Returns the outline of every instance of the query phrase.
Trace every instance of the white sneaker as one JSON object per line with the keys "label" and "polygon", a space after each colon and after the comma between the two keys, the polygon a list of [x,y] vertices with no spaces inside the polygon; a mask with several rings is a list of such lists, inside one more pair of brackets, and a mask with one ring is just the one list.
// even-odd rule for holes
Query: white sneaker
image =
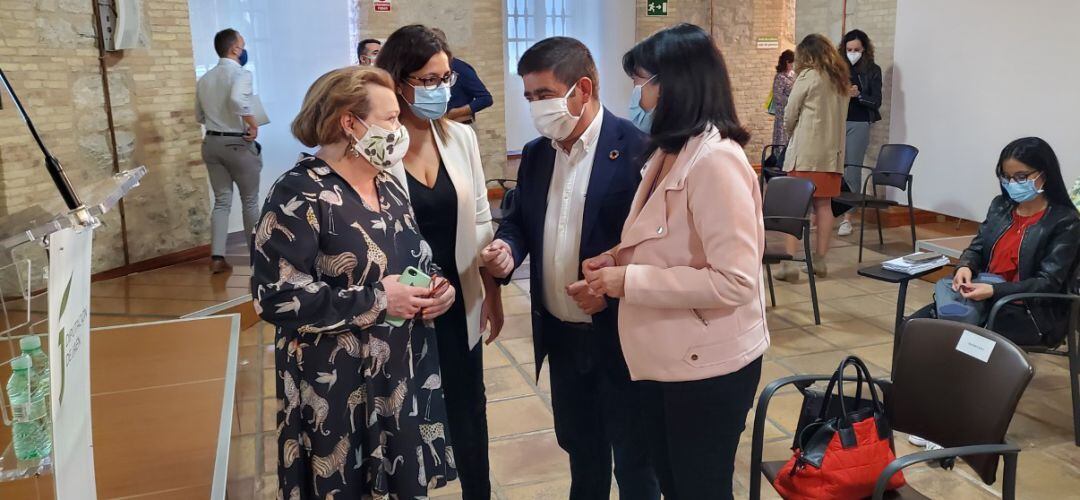
{"label": "white sneaker", "polygon": [[917,447],[924,448],[928,445],[929,441],[925,439],[915,435],[908,435],[908,442],[912,445]]}
{"label": "white sneaker", "polygon": [[931,451],[936,450],[944,448],[943,447],[933,442],[927,440],[918,436],[912,435],[908,435],[908,442],[914,446],[921,448],[923,448],[927,451]]}
{"label": "white sneaker", "polygon": [[853,231],[852,225],[849,220],[845,220],[839,225],[837,235],[840,236],[847,236],[851,235]]}

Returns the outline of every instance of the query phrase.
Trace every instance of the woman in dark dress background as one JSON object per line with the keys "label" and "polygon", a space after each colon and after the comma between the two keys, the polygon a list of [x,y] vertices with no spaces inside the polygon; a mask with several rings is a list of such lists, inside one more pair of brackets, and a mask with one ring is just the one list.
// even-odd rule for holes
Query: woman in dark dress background
{"label": "woman in dark dress background", "polygon": [[452,309],[436,320],[439,355],[443,370],[442,382],[464,500],[487,500],[491,498],[489,476],[488,437],[481,337],[486,325],[490,325],[489,343],[497,337],[502,326],[501,294],[495,282],[481,266],[480,251],[492,240],[493,232],[485,182],[476,135],[471,127],[445,118],[450,92],[457,76],[449,67],[452,55],[443,35],[422,25],[412,25],[399,28],[384,43],[375,65],[387,70],[396,82],[402,122],[412,139],[402,162],[389,170],[406,186],[423,237],[430,244],[434,260],[458,292]]}
{"label": "woman in dark dress background", "polygon": [[[293,134],[307,147],[320,147],[314,156],[304,154],[295,167],[280,177],[272,187],[254,236],[252,291],[259,316],[276,327],[276,388],[280,410],[277,415],[279,499],[349,498],[427,498],[428,489],[442,487],[457,475],[440,383],[441,377],[436,337],[430,321],[444,314],[453,304],[456,290],[451,286],[440,292],[447,280],[436,277],[433,289],[399,284],[399,275],[411,265],[432,276],[438,272],[429,248],[418,232],[404,187],[386,171],[408,147],[408,132],[400,125],[392,81],[383,70],[351,66],[325,74],[313,84],[293,125]],[[407,318],[401,326],[390,326],[387,317]]]}

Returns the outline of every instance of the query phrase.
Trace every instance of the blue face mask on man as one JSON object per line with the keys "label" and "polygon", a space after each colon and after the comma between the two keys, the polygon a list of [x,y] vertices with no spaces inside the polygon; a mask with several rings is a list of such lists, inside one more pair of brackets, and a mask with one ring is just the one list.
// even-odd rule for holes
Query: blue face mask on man
{"label": "blue face mask on man", "polygon": [[1012,181],[1000,180],[1001,184],[1011,199],[1019,204],[1033,199],[1044,191],[1035,187],[1035,180],[1041,176],[1041,172],[1034,177],[1021,181]]}
{"label": "blue face mask on man", "polygon": [[242,51],[238,58],[238,61],[241,66],[245,66],[248,61],[248,53],[246,49],[242,49]]}
{"label": "blue face mask on man", "polygon": [[422,118],[430,120],[436,120],[443,117],[446,113],[451,94],[451,90],[449,85],[441,85],[434,89],[413,86],[414,90],[414,102],[409,104],[410,108],[415,115]]}
{"label": "blue face mask on man", "polygon": [[657,75],[654,75],[641,85],[634,87],[630,98],[629,111],[631,120],[638,129],[646,133],[651,133],[653,120],[653,116],[655,109],[647,111],[641,107],[641,96],[643,87],[654,79]]}

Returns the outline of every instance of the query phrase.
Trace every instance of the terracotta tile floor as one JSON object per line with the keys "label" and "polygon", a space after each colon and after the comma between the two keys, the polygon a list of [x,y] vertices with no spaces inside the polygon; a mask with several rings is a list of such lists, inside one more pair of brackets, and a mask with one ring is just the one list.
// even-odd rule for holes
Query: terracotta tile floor
{"label": "terracotta tile floor", "polygon": [[[830,372],[844,355],[854,353],[866,359],[875,375],[887,376],[890,364],[895,287],[856,276],[857,235],[837,240],[828,258],[830,277],[818,282],[824,325],[814,326],[806,278],[796,285],[777,282],[777,307],[767,313],[774,344],[765,357],[761,387],[773,379],[793,374]],[[485,375],[489,399],[490,447],[495,499],[567,499],[569,484],[567,458],[557,445],[553,431],[546,368],[538,386],[531,377],[534,369],[528,312],[527,280],[517,280],[503,291],[508,310],[514,310],[499,341],[485,348]],[[1080,449],[1072,444],[1070,399],[1064,359],[1032,354],[1037,373],[1014,417],[1009,438],[1025,449],[1019,458],[1019,498],[1038,499],[1080,498]],[[242,333],[237,412],[233,429],[229,492],[230,499],[275,498],[276,491],[273,427],[276,408],[272,383],[272,329],[261,323]],[[945,499],[1000,498],[1000,482],[991,488],[980,483],[970,470],[961,465],[951,472],[917,465],[906,474],[909,481],[929,497]],[[801,399],[793,394],[782,394],[773,401],[766,429],[765,458],[787,457]],[[909,252],[907,228],[887,229],[884,249],[872,244],[864,252],[864,263],[869,264]],[[738,499],[747,497],[750,430],[746,431],[738,456],[735,492]],[[919,238],[971,234],[972,226],[957,229],[953,223],[919,225]],[[912,283],[908,295],[909,313],[931,300],[932,286],[928,283]],[[434,499],[461,498],[456,482],[447,488],[431,491]],[[916,450],[901,437],[896,443],[902,455]],[[753,417],[753,411],[746,422],[749,430]],[[769,490],[765,498],[778,498]]]}

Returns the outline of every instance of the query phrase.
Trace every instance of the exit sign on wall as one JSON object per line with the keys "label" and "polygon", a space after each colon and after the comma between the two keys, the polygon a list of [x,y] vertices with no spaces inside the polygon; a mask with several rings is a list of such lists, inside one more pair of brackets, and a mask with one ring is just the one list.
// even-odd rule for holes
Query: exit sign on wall
{"label": "exit sign on wall", "polygon": [[668,0],[647,0],[646,2],[647,16],[666,16],[668,13]]}

